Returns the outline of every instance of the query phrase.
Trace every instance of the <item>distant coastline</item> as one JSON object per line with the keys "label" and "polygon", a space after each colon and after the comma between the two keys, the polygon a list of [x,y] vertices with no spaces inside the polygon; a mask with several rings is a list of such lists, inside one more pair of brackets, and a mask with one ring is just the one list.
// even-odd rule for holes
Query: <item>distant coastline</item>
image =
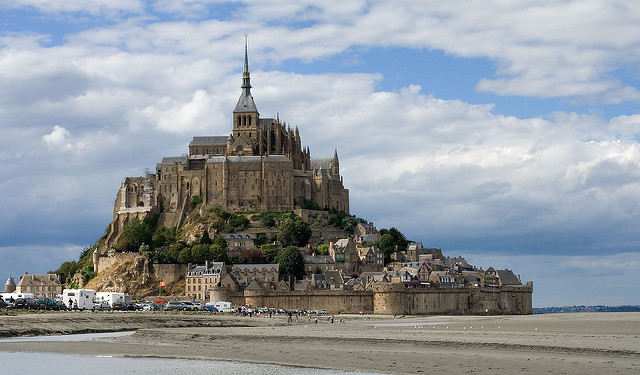
{"label": "distant coastline", "polygon": [[640,305],[622,305],[616,306],[594,305],[582,305],[578,306],[571,306],[553,307],[533,308],[533,314],[568,313],[591,312],[640,312]]}

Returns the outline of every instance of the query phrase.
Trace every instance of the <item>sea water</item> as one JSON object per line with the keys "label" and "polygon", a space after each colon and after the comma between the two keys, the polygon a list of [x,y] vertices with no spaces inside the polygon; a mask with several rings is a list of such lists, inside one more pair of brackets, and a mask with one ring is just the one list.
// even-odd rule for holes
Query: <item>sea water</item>
{"label": "sea water", "polygon": [[[146,374],[161,375],[175,375],[179,374],[200,375],[222,374],[239,375],[251,374],[282,375],[306,374],[313,375],[376,375],[372,373],[356,372],[276,365],[226,361],[173,359],[159,358],[132,358],[121,356],[97,356],[24,352],[0,352],[0,374],[9,373],[19,374],[106,375],[142,375]],[[132,334],[134,332],[121,332],[119,333],[106,333],[52,336],[22,337],[0,339],[1,342],[22,341],[88,341],[98,339]]]}

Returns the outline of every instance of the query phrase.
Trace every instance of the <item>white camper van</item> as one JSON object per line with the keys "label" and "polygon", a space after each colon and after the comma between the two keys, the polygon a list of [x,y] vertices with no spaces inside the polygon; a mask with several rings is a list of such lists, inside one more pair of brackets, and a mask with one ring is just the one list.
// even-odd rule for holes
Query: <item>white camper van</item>
{"label": "white camper van", "polygon": [[113,292],[97,292],[95,295],[95,299],[98,301],[107,301],[111,307],[114,307],[114,303],[124,303],[125,301],[125,293]]}
{"label": "white camper van", "polygon": [[89,289],[64,289],[62,297],[64,302],[70,310],[76,308],[82,310],[92,310],[94,307],[95,290]]}
{"label": "white camper van", "polygon": [[218,301],[216,302],[209,302],[204,305],[209,306],[211,306],[215,307],[217,311],[222,312],[231,312],[231,302],[222,301]]}

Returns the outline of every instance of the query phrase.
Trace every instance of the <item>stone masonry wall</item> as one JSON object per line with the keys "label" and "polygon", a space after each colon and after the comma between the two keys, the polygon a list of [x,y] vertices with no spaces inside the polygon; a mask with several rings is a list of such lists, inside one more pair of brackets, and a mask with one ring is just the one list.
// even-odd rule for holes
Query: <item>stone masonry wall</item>
{"label": "stone masonry wall", "polygon": [[511,315],[532,313],[532,284],[528,282],[527,286],[507,287],[496,290],[469,288],[447,289],[407,289],[400,284],[378,284],[373,286],[373,291],[327,291],[293,292],[270,292],[258,291],[230,292],[225,295],[234,306],[245,305],[256,307],[264,307],[290,309],[326,310],[330,313],[371,313],[387,315],[400,315],[404,314],[419,315],[489,315],[504,314]]}

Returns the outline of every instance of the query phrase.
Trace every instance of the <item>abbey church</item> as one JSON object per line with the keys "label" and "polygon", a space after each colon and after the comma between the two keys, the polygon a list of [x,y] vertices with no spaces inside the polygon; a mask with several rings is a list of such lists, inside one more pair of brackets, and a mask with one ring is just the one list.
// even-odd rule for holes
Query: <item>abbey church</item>
{"label": "abbey church", "polygon": [[245,51],[241,93],[233,113],[232,133],[227,136],[198,136],[193,138],[188,147],[188,156],[166,157],[156,166],[156,172],[142,177],[128,177],[124,179],[118,192],[114,208],[114,219],[109,240],[112,244],[125,222],[132,218],[143,219],[152,213],[160,213],[162,223],[167,226],[178,224],[195,196],[199,196],[204,206],[217,205],[228,211],[251,210],[270,211],[291,210],[312,202],[322,208],[349,212],[349,190],[345,189],[340,174],[337,150],[331,158],[312,160],[308,146],[303,148],[298,128],[292,129],[277,117],[261,118],[251,93],[247,46],[245,42]]}

